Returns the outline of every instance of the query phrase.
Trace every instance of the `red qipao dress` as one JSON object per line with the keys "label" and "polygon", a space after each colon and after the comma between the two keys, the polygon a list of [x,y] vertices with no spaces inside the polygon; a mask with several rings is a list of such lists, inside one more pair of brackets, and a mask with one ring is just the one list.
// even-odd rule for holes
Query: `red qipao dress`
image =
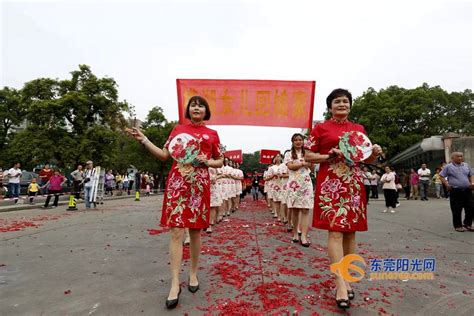
{"label": "red qipao dress", "polygon": [[172,227],[199,229],[207,228],[209,224],[210,198],[210,177],[208,168],[205,164],[184,163],[178,161],[192,160],[196,156],[200,154],[204,154],[209,158],[217,159],[221,157],[219,136],[216,131],[206,127],[205,125],[188,124],[186,125],[177,125],[173,130],[164,146],[168,151],[173,152],[172,157],[178,157],[178,160],[174,159],[167,181],[162,210],[161,225]]}
{"label": "red qipao dress", "polygon": [[[338,159],[329,163],[325,162],[321,163],[319,171],[317,175],[314,202],[313,227],[331,231],[346,232],[367,231],[367,221],[366,210],[367,212],[366,194],[362,176],[363,172],[359,167],[358,162],[351,166],[347,165],[344,159]],[[334,120],[329,120],[315,126],[305,144],[305,148],[316,153],[327,154],[333,148],[338,148],[340,138],[344,133],[354,131],[359,131],[366,134],[363,126],[358,124],[347,121],[343,122],[338,122]]]}

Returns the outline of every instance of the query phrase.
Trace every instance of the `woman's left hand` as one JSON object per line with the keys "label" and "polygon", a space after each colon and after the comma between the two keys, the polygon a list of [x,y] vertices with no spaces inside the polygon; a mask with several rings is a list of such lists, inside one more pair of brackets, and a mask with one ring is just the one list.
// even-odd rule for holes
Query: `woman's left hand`
{"label": "woman's left hand", "polygon": [[379,156],[382,152],[382,148],[378,144],[374,144],[372,147],[372,154],[376,156]]}

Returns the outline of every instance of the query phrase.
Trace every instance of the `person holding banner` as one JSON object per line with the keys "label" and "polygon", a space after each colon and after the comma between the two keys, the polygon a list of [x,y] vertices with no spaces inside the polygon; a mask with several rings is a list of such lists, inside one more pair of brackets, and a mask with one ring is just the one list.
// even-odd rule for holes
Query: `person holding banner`
{"label": "person holding banner", "polygon": [[[292,241],[297,243],[298,241],[304,247],[309,247],[311,243],[307,240],[309,215],[309,209],[313,206],[314,202],[313,187],[310,175],[311,171],[315,165],[304,161],[305,151],[303,147],[304,141],[304,135],[297,133],[291,137],[292,146],[291,151],[285,154],[284,162],[287,166],[289,170],[289,178],[287,186],[288,190],[287,201],[287,207],[289,208],[292,220],[292,230],[293,234]],[[298,233],[299,221],[301,229],[301,238],[298,238]]]}
{"label": "person holding banner", "polygon": [[126,129],[130,134],[138,141],[154,156],[164,162],[171,157],[174,159],[171,169],[169,173],[164,196],[161,221],[161,225],[170,227],[171,238],[170,247],[171,288],[166,303],[166,308],[171,309],[177,306],[181,291],[179,279],[183,250],[182,242],[186,227],[190,231],[190,247],[191,267],[188,280],[188,290],[194,294],[199,288],[199,283],[197,275],[198,267],[198,260],[201,247],[201,230],[209,227],[210,205],[210,178],[208,168],[220,168],[223,163],[223,157],[220,150],[218,132],[205,126],[204,122],[210,119],[211,115],[210,108],[206,100],[199,96],[193,96],[188,100],[185,116],[191,123],[176,125],[162,149],[156,147],[138,128]]}
{"label": "person holding banner", "polygon": [[[376,160],[381,152],[380,146],[376,145],[369,147],[370,142],[366,136],[364,126],[348,121],[348,117],[352,104],[352,96],[350,92],[344,89],[334,89],[325,100],[332,118],[314,127],[305,145],[305,161],[311,163],[320,163],[320,169],[317,176],[314,206],[313,227],[328,230],[328,252],[331,264],[340,262],[344,256],[354,253],[356,244],[355,237],[356,231],[367,231],[367,226],[365,188],[363,184],[362,172],[359,166],[359,162],[370,163]],[[336,303],[339,308],[346,309],[350,307],[350,301],[355,295],[349,284],[336,272]],[[354,157],[347,155],[348,151],[341,147],[341,140],[348,140],[352,151],[358,154]],[[359,152],[358,148],[366,143],[369,150]]]}

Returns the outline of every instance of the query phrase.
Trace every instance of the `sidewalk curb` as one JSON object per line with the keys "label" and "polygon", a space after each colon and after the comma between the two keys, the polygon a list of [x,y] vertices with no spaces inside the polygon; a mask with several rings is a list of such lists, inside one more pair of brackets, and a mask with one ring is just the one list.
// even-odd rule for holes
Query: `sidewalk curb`
{"label": "sidewalk curb", "polygon": [[[14,204],[10,206],[6,206],[2,208],[0,208],[0,213],[6,212],[17,211],[25,210],[30,209],[40,209],[43,204],[39,204],[31,205],[26,204],[16,205]],[[128,198],[133,199],[136,197],[133,195],[126,195],[124,196],[119,196],[107,197],[109,198],[103,200],[105,204],[107,201],[123,199],[127,199]],[[69,204],[69,200],[65,201],[59,201],[58,204],[58,208],[61,206],[66,206]],[[155,193],[154,195],[159,196],[164,194],[160,191],[159,193]],[[76,203],[78,204],[82,204],[84,203],[83,199]]]}

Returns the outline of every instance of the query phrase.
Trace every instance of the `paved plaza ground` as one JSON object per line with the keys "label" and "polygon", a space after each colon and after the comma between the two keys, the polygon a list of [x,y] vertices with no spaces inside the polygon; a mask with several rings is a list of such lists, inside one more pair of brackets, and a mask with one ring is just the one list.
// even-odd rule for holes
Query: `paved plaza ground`
{"label": "paved plaza ground", "polygon": [[[0,315],[292,315],[325,315],[342,314],[334,305],[335,290],[326,251],[326,232],[310,229],[311,248],[305,248],[291,242],[285,228],[274,221],[263,203],[244,199],[241,209],[216,227],[213,234],[203,234],[203,245],[199,271],[200,289],[195,295],[187,291],[187,273],[189,266],[189,251],[185,247],[183,269],[181,277],[183,291],[177,309],[166,311],[164,303],[169,290],[168,233],[157,225],[161,214],[161,196],[152,196],[137,202],[130,198],[107,201],[97,209],[85,212],[83,203],[76,212],[66,212],[66,205],[53,209],[27,209],[0,213]],[[396,214],[382,213],[384,200],[371,201],[368,213],[370,231],[357,234],[358,252],[366,261],[372,258],[436,258],[435,279],[419,281],[385,280],[370,280],[367,276],[360,282],[353,285],[357,294],[347,315],[474,315],[474,232],[457,233],[453,230],[448,201],[431,199],[427,202],[402,200]]]}

